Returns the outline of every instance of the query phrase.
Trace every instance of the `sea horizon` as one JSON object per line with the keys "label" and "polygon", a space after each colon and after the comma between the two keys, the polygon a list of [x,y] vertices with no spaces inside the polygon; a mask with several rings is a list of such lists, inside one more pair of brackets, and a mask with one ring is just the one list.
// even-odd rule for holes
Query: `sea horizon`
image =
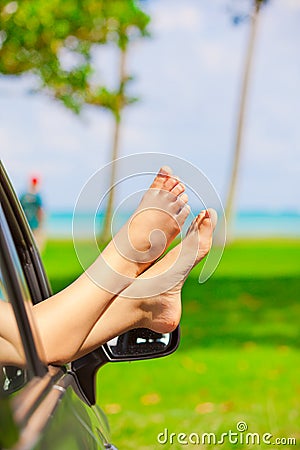
{"label": "sea horizon", "polygon": [[[264,211],[260,209],[254,210],[239,210],[235,215],[232,226],[232,232],[234,236],[239,237],[291,237],[300,238],[300,212],[291,210],[273,211]],[[72,231],[73,211],[67,210],[52,211],[47,213],[45,227],[48,238],[72,238]],[[100,232],[105,216],[105,211],[97,212],[96,217],[93,212],[85,211],[76,214],[76,222],[77,236],[84,238],[89,238],[89,230],[94,229],[94,224],[97,232]],[[117,231],[129,218],[134,211],[118,211],[113,223],[113,232]]]}

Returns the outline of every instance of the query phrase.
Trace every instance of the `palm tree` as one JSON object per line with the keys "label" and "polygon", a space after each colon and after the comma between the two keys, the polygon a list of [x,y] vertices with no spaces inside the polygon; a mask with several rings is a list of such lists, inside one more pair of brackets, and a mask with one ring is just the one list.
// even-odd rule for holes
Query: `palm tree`
{"label": "palm tree", "polygon": [[[251,74],[253,63],[253,58],[257,34],[259,16],[262,5],[269,0],[254,0],[253,9],[250,18],[250,31],[245,60],[244,71],[242,81],[240,106],[239,107],[235,143],[229,189],[225,208],[225,212],[228,228],[227,227],[229,239],[231,236],[230,231],[232,227],[234,204],[240,162],[245,126],[245,118]],[[234,23],[240,23],[240,18],[235,16]]]}
{"label": "palm tree", "polygon": [[119,67],[119,76],[118,87],[116,91],[109,94],[108,99],[110,96],[109,108],[113,114],[114,120],[114,128],[112,141],[111,158],[112,164],[111,169],[108,199],[105,217],[103,227],[100,236],[100,241],[105,244],[111,237],[111,232],[110,230],[114,205],[116,172],[116,161],[119,156],[121,127],[123,111],[125,107],[137,101],[137,98],[128,96],[126,92],[127,85],[133,78],[128,76],[126,66],[128,50],[132,41],[141,37],[149,36],[148,29],[148,25],[151,18],[138,8],[134,1],[127,0],[127,2],[119,3],[122,13],[119,17],[119,25],[116,30],[117,32],[117,44],[120,52]]}
{"label": "palm tree", "polygon": [[124,91],[128,78],[126,75],[126,67],[127,47],[120,49],[119,76],[119,87],[115,103],[116,107],[113,111],[114,121],[114,127],[112,143],[111,158],[112,163],[111,168],[109,187],[110,187],[105,217],[100,239],[104,243],[108,242],[111,237],[111,232],[110,230],[114,204],[115,194],[115,189],[114,185],[116,178],[116,166],[115,162],[119,156],[120,142],[120,135],[121,121],[123,109],[126,104]]}

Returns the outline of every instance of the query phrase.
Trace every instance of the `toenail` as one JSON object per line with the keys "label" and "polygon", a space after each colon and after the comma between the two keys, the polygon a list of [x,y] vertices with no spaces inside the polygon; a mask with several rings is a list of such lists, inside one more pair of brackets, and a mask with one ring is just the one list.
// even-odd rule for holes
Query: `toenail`
{"label": "toenail", "polygon": [[172,173],[172,169],[168,166],[163,166],[162,168],[161,166],[160,173],[171,175]]}

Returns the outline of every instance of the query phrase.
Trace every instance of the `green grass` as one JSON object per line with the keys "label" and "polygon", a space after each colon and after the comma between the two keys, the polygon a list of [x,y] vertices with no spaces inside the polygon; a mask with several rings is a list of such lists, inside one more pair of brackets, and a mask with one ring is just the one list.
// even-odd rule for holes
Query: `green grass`
{"label": "green grass", "polygon": [[[298,446],[283,446],[287,448],[300,447],[300,409],[299,405],[300,381],[299,351],[300,345],[299,319],[300,315],[300,241],[258,240],[254,241],[239,241],[227,247],[217,271],[205,284],[199,285],[197,280],[200,270],[196,268],[187,281],[183,291],[183,314],[181,326],[182,335],[180,347],[176,353],[166,358],[143,362],[110,364],[99,371],[97,379],[97,400],[108,414],[111,425],[113,440],[120,449],[165,449],[196,448],[196,445],[181,445],[177,443],[161,445],[156,441],[157,435],[167,427],[170,433],[214,432],[220,434],[229,430],[236,431],[236,422],[243,420],[248,424],[248,431],[261,433],[270,432],[276,437],[297,437]],[[71,242],[49,242],[44,255],[44,260],[55,291],[72,281],[81,271]],[[247,446],[230,444],[227,440],[220,448],[280,448],[273,446]],[[83,249],[88,253],[89,249],[83,245]]]}

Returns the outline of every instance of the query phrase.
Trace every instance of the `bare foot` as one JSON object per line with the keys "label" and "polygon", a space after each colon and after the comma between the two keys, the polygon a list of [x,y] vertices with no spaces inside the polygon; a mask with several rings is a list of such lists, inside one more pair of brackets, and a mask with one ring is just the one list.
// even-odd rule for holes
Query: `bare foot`
{"label": "bare foot", "polygon": [[160,171],[147,191],[144,195],[136,211],[127,223],[113,239],[113,242],[118,252],[125,258],[137,263],[151,263],[161,256],[171,242],[179,232],[190,210],[186,204],[188,200],[186,194],[182,195],[186,187],[181,183],[177,177],[173,177],[171,171],[168,167],[164,167]]}
{"label": "bare foot", "polygon": [[144,195],[136,211],[130,219],[114,237],[95,263],[87,271],[88,275],[94,279],[98,285],[110,292],[117,294],[134,281],[134,279],[152,264],[156,259],[160,257],[180,231],[190,211],[187,204],[188,198],[184,192],[185,187],[177,177],[172,176],[171,168],[163,167],[159,172],[148,190]]}
{"label": "bare foot", "polygon": [[200,213],[193,221],[183,241],[136,279],[133,284],[122,292],[109,306],[97,322],[75,357],[82,356],[107,341],[131,329],[140,327],[163,333],[172,332],[177,326],[181,316],[181,290],[185,280],[191,269],[205,257],[211,248],[212,236],[217,220],[217,216],[215,210],[208,210]]}
{"label": "bare foot", "polygon": [[[217,219],[217,215],[215,211],[211,209],[206,211],[202,211],[194,220],[191,225],[184,240],[178,246],[173,249],[163,258],[154,265],[144,274],[138,279],[148,280],[142,289],[147,293],[147,288],[152,284],[161,284],[161,293],[143,299],[139,301],[139,307],[143,313],[139,326],[149,328],[154,331],[163,333],[170,332],[176,328],[180,320],[181,314],[181,291],[185,280],[193,267],[194,267],[207,255],[211,247],[213,231],[216,225]],[[140,288],[137,281],[125,291],[126,295],[139,295]],[[166,280],[168,280],[168,290],[165,290],[166,286]]]}

